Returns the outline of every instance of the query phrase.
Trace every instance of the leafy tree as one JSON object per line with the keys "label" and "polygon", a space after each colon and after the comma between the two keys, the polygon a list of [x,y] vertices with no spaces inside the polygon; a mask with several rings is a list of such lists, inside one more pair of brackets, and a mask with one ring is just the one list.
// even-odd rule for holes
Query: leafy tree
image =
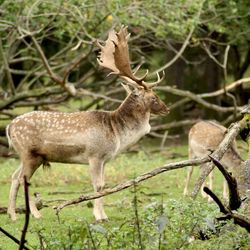
{"label": "leafy tree", "polygon": [[[143,62],[142,71],[149,67],[150,72],[158,70],[166,70],[166,86],[175,84],[180,88],[198,93],[217,90],[232,79],[236,80],[245,76],[249,65],[250,38],[248,26],[249,9],[246,1],[240,0],[221,1],[217,0],[207,1],[194,0],[170,1],[130,1],[124,0],[116,1],[108,0],[104,1],[74,0],[65,1],[59,0],[52,1],[32,0],[15,1],[11,0],[1,0],[0,5],[0,91],[1,98],[0,103],[1,116],[4,120],[0,134],[4,134],[3,129],[8,120],[17,115],[16,107],[31,107],[37,109],[59,108],[51,105],[66,102],[71,96],[76,94],[75,100],[84,98],[84,102],[77,109],[100,108],[111,108],[120,102],[122,90],[115,85],[115,78],[105,78],[105,72],[99,70],[96,62],[97,48],[93,45],[96,38],[106,39],[107,31],[112,27],[116,27],[122,24],[128,25],[131,33],[131,60],[137,64]],[[175,90],[165,88],[160,94],[177,103],[175,106],[180,108],[177,112],[172,111],[174,119],[183,119],[182,111],[188,108],[193,109],[195,98],[187,105],[177,105],[182,97],[173,97],[170,93],[176,96]],[[237,103],[243,106],[248,100],[248,92],[240,85],[237,90],[238,98]],[[227,105],[232,105],[232,99],[222,97],[223,102]],[[176,95],[186,95],[184,91]],[[232,112],[231,108],[224,112]],[[149,74],[152,79],[155,74]],[[211,100],[215,104],[217,100]],[[175,114],[181,114],[180,118]]]}

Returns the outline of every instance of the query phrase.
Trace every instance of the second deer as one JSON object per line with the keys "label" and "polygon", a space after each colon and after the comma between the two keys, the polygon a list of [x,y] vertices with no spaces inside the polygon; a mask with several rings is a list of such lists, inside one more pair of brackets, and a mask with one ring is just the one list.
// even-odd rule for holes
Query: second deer
{"label": "second deer", "polygon": [[[217,149],[217,148],[224,138],[227,129],[223,126],[215,122],[211,121],[201,121],[193,125],[189,132],[188,139],[188,149],[189,159],[193,159],[203,157],[209,154],[213,151]],[[236,169],[243,161],[237,150],[236,143],[235,140],[230,148],[226,152],[220,162],[228,169]],[[188,188],[193,171],[193,166],[189,166],[187,170],[187,174],[185,186],[184,191],[184,195],[188,195]],[[212,191],[213,185],[213,170],[209,175],[209,187]],[[226,181],[224,181],[223,188],[223,197],[227,199],[227,186]],[[200,167],[200,172],[204,171],[208,164],[208,162]],[[204,198],[206,196],[203,190],[204,183],[201,189],[201,192]]]}

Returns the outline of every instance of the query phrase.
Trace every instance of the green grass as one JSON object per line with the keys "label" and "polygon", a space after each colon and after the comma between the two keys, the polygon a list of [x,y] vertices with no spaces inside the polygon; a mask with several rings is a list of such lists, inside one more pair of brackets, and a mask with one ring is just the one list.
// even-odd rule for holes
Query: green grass
{"label": "green grass", "polygon": [[[53,163],[51,169],[45,171],[41,168],[37,170],[31,181],[30,193],[39,192],[44,200],[50,206],[41,210],[43,218],[39,220],[31,218],[27,238],[27,245],[32,249],[40,249],[39,237],[47,249],[83,249],[83,245],[87,249],[140,249],[138,225],[139,225],[142,245],[146,249],[173,249],[248,249],[246,244],[250,239],[249,234],[243,229],[230,223],[220,228],[214,223],[213,218],[221,216],[215,204],[208,204],[206,200],[200,197],[195,201],[182,195],[186,173],[186,168],[167,172],[154,177],[138,185],[135,193],[133,187],[105,197],[105,209],[110,221],[96,226],[92,213],[92,202],[87,202],[64,208],[60,213],[58,217],[52,207],[58,204],[58,200],[76,198],[82,193],[92,193],[92,188],[88,166],[84,165],[57,164]],[[111,187],[169,162],[187,159],[187,147],[176,145],[167,148],[163,151],[154,153],[147,150],[136,153],[122,154],[107,164],[105,174],[107,187]],[[18,160],[12,159],[0,159],[0,207],[7,206],[11,175],[18,166]],[[19,215],[17,222],[12,222],[5,213],[0,218],[0,226],[18,238],[20,238],[24,221],[24,215]],[[6,250],[19,249],[12,241],[0,233],[0,249]],[[216,194],[222,194],[222,176],[216,171],[215,190]],[[20,190],[18,198],[18,207],[24,204],[23,191]],[[201,231],[208,236],[209,240],[200,241],[197,236]],[[199,173],[195,171],[192,181],[192,187]],[[136,210],[138,212],[139,222],[135,214]]]}

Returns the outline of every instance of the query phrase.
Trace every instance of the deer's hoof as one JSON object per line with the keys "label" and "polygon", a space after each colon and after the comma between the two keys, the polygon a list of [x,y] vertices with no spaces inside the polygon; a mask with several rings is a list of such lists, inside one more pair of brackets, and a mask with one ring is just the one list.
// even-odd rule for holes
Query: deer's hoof
{"label": "deer's hoof", "polygon": [[17,216],[16,213],[14,213],[8,212],[8,214],[10,218],[12,221],[16,221],[17,220]]}

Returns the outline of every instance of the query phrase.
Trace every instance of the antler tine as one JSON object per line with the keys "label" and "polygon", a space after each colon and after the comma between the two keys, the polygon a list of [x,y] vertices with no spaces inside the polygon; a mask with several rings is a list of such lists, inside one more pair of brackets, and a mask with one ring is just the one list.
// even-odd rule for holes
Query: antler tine
{"label": "antler tine", "polygon": [[[143,81],[147,76],[149,72],[147,68],[146,73],[141,77],[136,79],[140,80],[138,81]],[[142,62],[134,69],[133,74],[134,75],[135,75],[143,64],[143,62]]]}
{"label": "antler tine", "polygon": [[158,71],[156,74],[157,74],[157,81],[150,83],[146,83],[148,88],[152,88],[159,84],[165,77],[165,73],[164,70],[161,78]]}
{"label": "antler tine", "polygon": [[126,84],[127,84],[134,88],[138,88],[138,84],[133,80],[128,77],[124,76],[121,76],[121,78],[125,80]]}
{"label": "antler tine", "polygon": [[138,81],[143,81],[147,76],[149,72],[148,68],[146,71],[146,73],[141,77],[136,79],[138,79]]}
{"label": "antler tine", "polygon": [[142,66],[143,62],[141,62],[141,63],[137,65],[133,72],[134,75],[137,73],[141,66]]}

